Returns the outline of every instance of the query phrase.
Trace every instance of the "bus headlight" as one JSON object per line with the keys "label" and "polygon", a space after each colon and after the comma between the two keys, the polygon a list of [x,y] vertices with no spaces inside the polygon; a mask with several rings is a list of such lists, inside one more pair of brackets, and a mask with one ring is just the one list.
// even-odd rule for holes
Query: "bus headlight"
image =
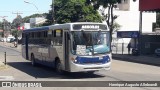
{"label": "bus headlight", "polygon": [[77,60],[75,58],[71,57],[71,61],[74,61],[72,62],[77,63]]}
{"label": "bus headlight", "polygon": [[77,60],[74,60],[75,63],[77,63]]}
{"label": "bus headlight", "polygon": [[109,63],[111,61],[109,57],[108,60]]}
{"label": "bus headlight", "polygon": [[104,56],[103,59],[104,59],[104,63],[107,63],[111,61],[111,58],[108,56]]}

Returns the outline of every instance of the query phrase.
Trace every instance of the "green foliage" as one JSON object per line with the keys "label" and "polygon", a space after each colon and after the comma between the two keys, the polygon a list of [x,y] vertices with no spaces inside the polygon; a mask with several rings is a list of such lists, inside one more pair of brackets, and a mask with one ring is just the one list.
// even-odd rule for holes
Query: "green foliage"
{"label": "green foliage", "polygon": [[4,18],[1,26],[4,31],[9,31],[11,28],[11,23],[9,22],[5,19]]}
{"label": "green foliage", "polygon": [[11,33],[15,38],[19,38],[17,37],[21,36],[22,32],[22,30],[15,30],[17,29],[13,30],[12,29]]}
{"label": "green foliage", "polygon": [[[93,4],[95,10],[98,10],[100,6],[103,6],[103,9],[101,11],[101,15],[104,17],[101,19],[105,20],[109,28],[110,32],[111,35],[116,29],[117,31],[117,28],[121,28],[119,27],[121,26],[115,23],[115,18],[116,20],[117,16],[113,14],[113,9],[115,5],[116,4],[121,2],[121,0],[88,0],[89,4]],[[108,12],[106,14],[105,11],[107,8]],[[111,39],[112,41],[112,36]]]}
{"label": "green foliage", "polygon": [[114,4],[119,3],[122,1],[120,0],[87,0],[88,4],[91,4],[92,3],[95,9],[99,9],[100,6],[103,6],[105,8],[109,7],[109,6]]}
{"label": "green foliage", "polygon": [[[63,23],[76,22],[101,22],[101,17],[97,11],[93,9],[95,8],[91,5],[87,5],[87,0],[55,0],[54,7],[54,12],[55,10],[54,14],[55,22],[57,23],[61,23],[59,24]],[[46,18],[48,19],[46,23],[47,24],[49,25],[52,24],[52,11],[50,11]]]}
{"label": "green foliage", "polygon": [[3,27],[2,22],[0,22],[0,29],[4,28]]}
{"label": "green foliage", "polygon": [[19,25],[23,23],[23,20],[21,16],[19,15],[13,20],[12,24],[12,28],[18,29],[17,28],[19,27],[17,26],[21,26]]}
{"label": "green foliage", "polygon": [[[111,32],[113,32],[113,28],[114,20],[118,17],[115,15],[113,15],[113,11],[114,5],[121,2],[121,0],[90,0],[90,3],[92,3],[96,10],[99,9],[100,6],[103,6],[103,10],[101,12],[102,15],[104,20],[106,20],[106,22],[109,27]],[[107,13],[107,14],[104,13],[106,12],[104,12],[107,7],[108,12]]]}
{"label": "green foliage", "polygon": [[120,29],[121,25],[119,25],[116,21],[115,23],[114,21],[113,25],[112,29],[113,27],[113,32],[111,33],[118,31]]}

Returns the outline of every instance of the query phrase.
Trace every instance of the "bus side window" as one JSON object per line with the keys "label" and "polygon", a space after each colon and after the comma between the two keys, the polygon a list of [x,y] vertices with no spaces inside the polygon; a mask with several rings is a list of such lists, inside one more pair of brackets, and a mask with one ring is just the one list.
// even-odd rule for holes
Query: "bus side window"
{"label": "bus side window", "polygon": [[62,38],[55,38],[51,40],[51,45],[54,46],[61,46],[62,44]]}

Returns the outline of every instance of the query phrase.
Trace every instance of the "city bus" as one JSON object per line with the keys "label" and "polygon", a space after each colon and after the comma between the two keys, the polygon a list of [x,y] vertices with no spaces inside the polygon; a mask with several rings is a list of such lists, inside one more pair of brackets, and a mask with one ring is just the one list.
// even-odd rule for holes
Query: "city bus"
{"label": "city bus", "polygon": [[110,32],[108,29],[106,24],[90,22],[79,22],[75,23],[58,24],[47,26],[28,29],[27,29],[22,32],[22,55],[26,60],[30,60],[32,65],[34,66],[37,64],[41,64],[46,65],[50,67],[55,67],[56,71],[60,73],[64,71],[71,72],[92,72],[102,70],[110,70],[111,63],[112,59],[111,54],[111,45]]}

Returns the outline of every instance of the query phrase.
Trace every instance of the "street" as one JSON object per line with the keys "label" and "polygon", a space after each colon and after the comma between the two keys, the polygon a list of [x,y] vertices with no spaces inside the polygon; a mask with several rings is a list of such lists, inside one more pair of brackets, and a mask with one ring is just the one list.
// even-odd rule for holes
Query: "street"
{"label": "street", "polygon": [[[141,64],[129,62],[121,61],[117,60],[113,60],[112,62],[112,66],[110,71],[103,71],[95,72],[94,74],[82,73],[70,73],[65,75],[61,75],[57,74],[53,68],[46,67],[41,65],[36,66],[38,67],[33,67],[29,61],[23,59],[21,55],[21,52],[15,50],[11,48],[5,48],[1,46],[0,47],[0,56],[3,58],[0,58],[0,62],[4,62],[4,52],[6,52],[7,58],[6,57],[8,67],[4,69],[0,69],[0,76],[3,76],[3,78],[0,78],[0,81],[10,80],[17,81],[160,81],[160,67],[158,66],[154,66]],[[137,87],[135,88],[117,88],[117,90],[121,89],[124,90],[132,89],[141,90],[160,90],[157,88],[153,88],[147,87],[141,88],[143,87]],[[92,90],[98,90],[98,86],[97,89],[94,86],[94,89],[92,88],[88,88]],[[12,78],[7,79],[7,76]],[[87,86],[84,88],[87,90]],[[110,88],[114,90],[116,89],[114,88]],[[104,87],[100,89],[105,89]],[[6,75],[6,79],[5,77]]]}

